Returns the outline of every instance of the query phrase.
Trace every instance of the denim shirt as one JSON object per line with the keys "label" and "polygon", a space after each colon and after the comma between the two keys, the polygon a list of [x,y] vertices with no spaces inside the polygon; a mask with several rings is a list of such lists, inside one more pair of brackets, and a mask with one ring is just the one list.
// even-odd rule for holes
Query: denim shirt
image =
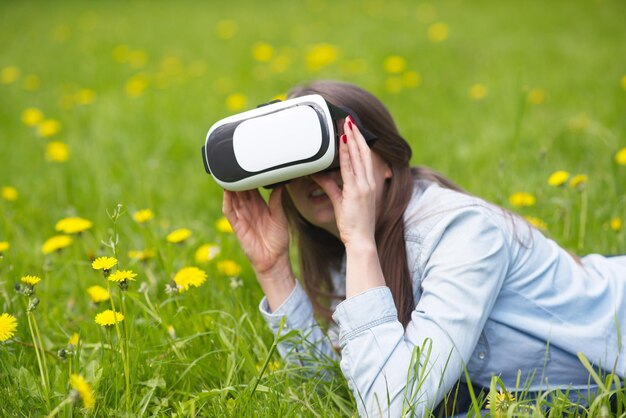
{"label": "denim shirt", "polygon": [[[600,371],[614,371],[622,378],[626,376],[626,347],[618,339],[618,335],[626,335],[626,256],[609,258],[598,255],[589,255],[578,260],[518,217],[475,197],[440,187],[433,183],[417,180],[411,201],[404,215],[407,259],[412,278],[416,305],[406,330],[400,323],[390,290],[387,286],[370,289],[341,302],[335,307],[333,318],[339,329],[340,365],[362,416],[383,416],[422,415],[436,406],[467,370],[472,383],[489,387],[492,375],[498,375],[508,388],[514,388],[519,372],[522,386],[531,391],[548,390],[559,387],[584,392],[591,389],[589,374],[577,357],[580,352]],[[311,302],[298,282],[292,293],[275,312],[271,312],[265,298],[261,301],[260,310],[273,332],[277,333],[284,317],[283,332],[299,329],[305,337],[304,342],[285,342],[278,345],[279,352],[287,361],[302,362],[298,354],[313,353],[318,357],[337,358],[332,342],[316,323]],[[345,293],[345,270],[332,275],[337,294]]]}

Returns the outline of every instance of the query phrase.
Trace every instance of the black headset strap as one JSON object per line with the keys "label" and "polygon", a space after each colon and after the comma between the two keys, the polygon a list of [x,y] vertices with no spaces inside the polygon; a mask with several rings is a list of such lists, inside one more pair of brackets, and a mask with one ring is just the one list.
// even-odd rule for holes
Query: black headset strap
{"label": "black headset strap", "polygon": [[350,116],[356,124],[367,143],[371,146],[378,138],[375,134],[365,128],[361,122],[357,114],[350,108],[341,106],[337,106],[327,101],[326,101],[332,117],[334,121],[348,117],[346,116]]}

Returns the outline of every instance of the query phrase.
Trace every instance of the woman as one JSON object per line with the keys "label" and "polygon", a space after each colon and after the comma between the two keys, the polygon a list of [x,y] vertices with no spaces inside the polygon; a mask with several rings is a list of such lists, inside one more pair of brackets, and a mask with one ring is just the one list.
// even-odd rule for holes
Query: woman
{"label": "woman", "polygon": [[[577,357],[580,351],[598,369],[626,377],[626,350],[617,337],[626,334],[626,256],[609,259],[595,254],[578,260],[516,216],[459,190],[450,181],[424,168],[410,168],[411,148],[400,135],[388,111],[375,97],[354,85],[323,80],[291,91],[291,97],[318,93],[331,103],[353,109],[367,129],[380,138],[369,148],[351,117],[345,120],[339,148],[340,170],[298,178],[272,192],[266,204],[258,191],[224,192],[223,210],[251,263],[265,296],[259,307],[273,331],[299,329],[305,337],[301,342],[282,342],[278,350],[288,361],[301,361],[304,352],[334,358],[335,350],[313,317],[314,311],[338,325],[342,370],[355,397],[361,415],[399,416],[409,413],[420,416],[434,408],[467,370],[472,384],[489,387],[492,375],[498,375],[509,388],[514,387],[519,372],[531,391],[568,388],[573,392],[591,390],[589,375]],[[297,240],[302,286],[295,278],[289,258],[289,226]]]}

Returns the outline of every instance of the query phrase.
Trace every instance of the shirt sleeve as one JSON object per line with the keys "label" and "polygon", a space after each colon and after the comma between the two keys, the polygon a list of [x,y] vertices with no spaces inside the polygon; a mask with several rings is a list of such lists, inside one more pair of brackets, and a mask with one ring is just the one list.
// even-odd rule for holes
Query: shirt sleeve
{"label": "shirt sleeve", "polygon": [[[314,366],[321,361],[330,360],[337,361],[337,355],[329,339],[320,327],[314,318],[312,304],[298,280],[293,291],[287,298],[276,310],[272,312],[265,296],[260,302],[259,309],[274,335],[279,336],[279,331],[283,335],[293,330],[298,331],[297,337],[282,340],[277,347],[280,354],[287,362],[303,366]],[[284,319],[282,332],[280,327]]]}
{"label": "shirt sleeve", "polygon": [[459,378],[473,351],[502,285],[509,263],[509,254],[504,235],[485,209],[470,207],[449,215],[427,234],[422,244],[422,294],[406,329],[400,324],[390,290],[386,287],[378,287],[347,299],[337,307],[334,317],[340,328],[340,342],[342,349],[341,368],[356,399],[360,415],[365,416],[423,416],[438,404]]}

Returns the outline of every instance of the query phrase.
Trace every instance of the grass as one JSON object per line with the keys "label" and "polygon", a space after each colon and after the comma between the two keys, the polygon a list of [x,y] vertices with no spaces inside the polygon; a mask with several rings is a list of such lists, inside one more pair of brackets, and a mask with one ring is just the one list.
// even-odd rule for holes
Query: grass
{"label": "grass", "polygon": [[[218,230],[222,193],[202,168],[199,150],[209,126],[225,115],[266,102],[299,82],[323,77],[351,81],[372,91],[386,103],[414,151],[413,162],[439,169],[470,192],[545,222],[547,234],[577,253],[626,253],[626,230],[615,219],[626,222],[626,167],[615,164],[615,154],[626,145],[626,57],[624,49],[626,9],[619,0],[509,3],[495,1],[416,3],[407,1],[276,2],[269,6],[250,1],[224,3],[182,2],[7,2],[0,5],[0,188],[14,187],[18,199],[0,199],[0,240],[11,244],[0,262],[1,310],[18,318],[16,336],[0,345],[0,416],[44,416],[68,397],[70,374],[82,374],[97,397],[92,416],[132,415],[213,416],[348,416],[356,414],[355,402],[336,364],[327,366],[334,380],[312,379],[283,364],[273,349],[275,341],[256,310],[262,293],[233,235]],[[101,273],[90,268],[94,256],[113,255],[113,241],[120,267],[139,274],[126,293],[126,315],[119,334],[94,323],[95,314],[111,307],[108,301],[94,306],[85,292],[90,285],[108,286]],[[56,222],[68,216],[80,216],[94,223],[63,251],[44,256],[40,246],[53,235]],[[208,273],[207,283],[180,294],[166,293],[166,286],[184,266],[198,266]],[[38,125],[28,126],[20,120],[26,108],[35,108],[61,125],[57,134],[37,135]],[[35,289],[40,305],[27,316],[28,297],[14,292],[14,284],[27,274],[43,277]],[[548,186],[548,176],[557,169],[589,176],[584,189]],[[57,141],[69,146],[69,157],[64,163],[46,160],[47,146]],[[215,243],[221,251],[213,260],[198,263],[194,252],[204,243]],[[530,207],[511,207],[509,196],[516,192],[533,193],[537,203]],[[165,236],[176,228],[189,228],[194,234],[182,244],[166,243]],[[578,414],[558,395],[551,408],[552,416]],[[260,41],[273,47],[270,61],[258,61],[252,56]],[[584,414],[601,416],[611,384]],[[156,216],[146,224],[137,224],[130,215],[148,207]],[[155,257],[143,262],[128,257],[129,250],[153,249]],[[79,334],[79,344],[62,359],[58,355],[74,332]],[[397,74],[384,71],[386,57],[402,56]],[[61,407],[59,416],[80,415],[81,402]],[[130,384],[126,386],[121,347],[127,343]],[[230,260],[241,268],[238,282],[220,261]],[[487,96],[473,100],[467,92],[479,83]],[[429,39],[434,23],[439,23],[441,42]],[[121,291],[110,286],[119,311]],[[482,408],[487,399],[478,398],[474,408]],[[30,333],[29,316],[39,326]],[[109,217],[122,204],[118,220]]]}

